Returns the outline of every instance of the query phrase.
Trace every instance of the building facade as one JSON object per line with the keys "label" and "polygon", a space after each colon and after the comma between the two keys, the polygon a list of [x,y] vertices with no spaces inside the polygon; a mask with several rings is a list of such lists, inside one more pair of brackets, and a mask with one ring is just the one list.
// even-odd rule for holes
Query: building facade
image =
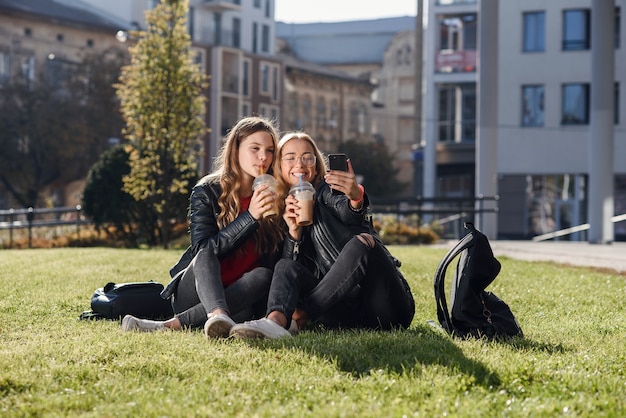
{"label": "building facade", "polygon": [[337,152],[339,143],[350,140],[360,143],[371,141],[372,135],[368,122],[371,118],[370,111],[371,94],[374,88],[368,79],[359,78],[338,70],[299,60],[291,55],[283,53],[280,57],[285,72],[282,115],[279,126],[282,131],[301,130],[311,135],[316,141],[322,152],[327,153]]}
{"label": "building facade", "polygon": [[[528,238],[588,223],[589,189],[589,148],[598,138],[590,138],[592,62],[591,55],[591,2],[587,0],[542,2],[498,2],[497,80],[494,86],[487,84],[483,89],[492,91],[497,101],[497,188],[500,199],[498,203],[497,229],[499,238]],[[430,178],[430,191],[433,196],[475,195],[475,189],[478,92],[478,24],[480,20],[478,1],[430,0],[426,40],[426,56],[425,137],[436,156],[435,171],[424,175]],[[626,213],[626,134],[623,128],[624,106],[620,88],[624,81],[624,46],[621,15],[625,1],[616,0],[615,7],[613,39],[615,56],[613,122],[614,214]],[[614,225],[616,239],[625,239],[626,227],[623,222]],[[557,239],[586,239],[582,233],[572,233]]]}

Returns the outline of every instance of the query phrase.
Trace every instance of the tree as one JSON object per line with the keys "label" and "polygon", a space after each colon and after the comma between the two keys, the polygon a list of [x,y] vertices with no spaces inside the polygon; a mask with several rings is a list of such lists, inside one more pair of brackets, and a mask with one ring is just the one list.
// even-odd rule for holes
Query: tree
{"label": "tree", "polygon": [[[141,212],[132,196],[123,191],[123,183],[122,178],[130,172],[129,155],[121,144],[103,153],[97,163],[89,170],[82,198],[82,207],[86,216],[90,217],[98,231],[102,230],[105,225],[112,225],[114,229],[112,233],[116,239],[124,241],[128,246],[137,246],[137,225],[141,218]],[[105,228],[105,233],[110,233]]]}
{"label": "tree", "polygon": [[148,231],[151,243],[167,247],[173,225],[172,220],[178,219],[187,212],[173,203],[182,193],[187,199],[191,183],[196,179],[199,140],[206,131],[204,120],[204,97],[200,94],[207,85],[206,78],[193,62],[190,39],[186,29],[186,17],[188,9],[188,0],[164,0],[146,15],[147,27],[146,32],[133,32],[132,36],[138,39],[136,44],[130,48],[131,64],[123,67],[120,82],[116,87],[126,125],[124,132],[130,157],[130,173],[124,177],[124,190],[151,212],[145,215],[157,220],[152,231]]}
{"label": "tree", "polygon": [[41,207],[41,193],[47,187],[54,185],[61,187],[70,181],[84,178],[91,166],[108,145],[108,137],[121,135],[122,122],[112,84],[118,76],[122,57],[104,54],[99,56],[88,57],[83,63],[73,64],[64,71],[64,83],[51,83],[51,76],[45,72],[35,83],[20,77],[14,77],[11,84],[3,86],[0,104],[0,182],[22,207]]}
{"label": "tree", "polygon": [[367,189],[368,195],[376,197],[384,197],[395,196],[405,188],[406,184],[397,180],[396,176],[399,170],[394,167],[394,159],[389,153],[387,147],[383,144],[374,142],[368,143],[359,143],[353,140],[339,144],[339,151],[348,155],[357,174],[363,176],[363,184]]}

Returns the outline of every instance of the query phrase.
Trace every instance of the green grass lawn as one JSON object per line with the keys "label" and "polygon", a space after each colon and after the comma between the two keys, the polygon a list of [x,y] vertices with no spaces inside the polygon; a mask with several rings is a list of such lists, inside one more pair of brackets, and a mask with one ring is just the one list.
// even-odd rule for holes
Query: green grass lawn
{"label": "green grass lawn", "polygon": [[624,276],[582,268],[501,258],[502,271],[490,289],[510,305],[526,334],[525,338],[502,342],[454,340],[425,322],[436,317],[433,289],[433,274],[446,249],[423,247],[389,247],[400,260],[416,299],[416,314],[410,329],[404,332],[303,332],[290,339],[269,341],[207,340],[201,332],[122,333],[116,321],[78,321],[79,314],[88,308],[92,291],[109,281],[122,282],[152,280],[168,282],[167,270],[179,258],[180,250],[126,250],[99,248],[27,250],[0,250],[0,416],[110,416],[185,417],[189,416],[328,417],[477,416],[483,417],[624,416],[626,350],[625,313],[626,289]]}

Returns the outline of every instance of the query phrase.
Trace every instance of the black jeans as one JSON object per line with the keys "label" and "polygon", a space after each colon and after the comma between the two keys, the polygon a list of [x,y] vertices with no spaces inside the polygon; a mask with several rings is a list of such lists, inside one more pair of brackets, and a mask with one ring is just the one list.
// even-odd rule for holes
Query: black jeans
{"label": "black jeans", "polygon": [[246,273],[238,280],[226,288],[222,285],[220,264],[217,256],[205,249],[201,249],[196,255],[184,273],[172,298],[172,305],[176,316],[184,327],[203,327],[207,319],[207,313],[219,308],[226,310],[235,322],[241,322],[262,317],[267,299],[273,270],[265,267],[258,267]]}
{"label": "black jeans", "polygon": [[415,310],[413,296],[404,278],[379,242],[372,248],[354,237],[344,247],[331,268],[322,278],[318,278],[301,263],[288,259],[281,259],[275,267],[268,300],[267,314],[272,311],[279,311],[286,315],[289,322],[296,307],[303,309],[311,319],[330,328],[361,328],[380,329],[405,328],[409,326],[413,318]]}

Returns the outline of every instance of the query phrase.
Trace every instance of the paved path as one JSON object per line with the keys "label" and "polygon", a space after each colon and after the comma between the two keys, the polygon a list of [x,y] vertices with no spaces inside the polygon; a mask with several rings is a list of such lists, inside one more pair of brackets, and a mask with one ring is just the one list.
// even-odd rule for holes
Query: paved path
{"label": "paved path", "polygon": [[559,263],[612,269],[621,272],[626,272],[626,242],[618,242],[610,244],[591,244],[587,242],[552,241],[537,242],[529,241],[497,241],[489,241],[496,256],[505,256],[516,259],[529,260],[553,261]]}

